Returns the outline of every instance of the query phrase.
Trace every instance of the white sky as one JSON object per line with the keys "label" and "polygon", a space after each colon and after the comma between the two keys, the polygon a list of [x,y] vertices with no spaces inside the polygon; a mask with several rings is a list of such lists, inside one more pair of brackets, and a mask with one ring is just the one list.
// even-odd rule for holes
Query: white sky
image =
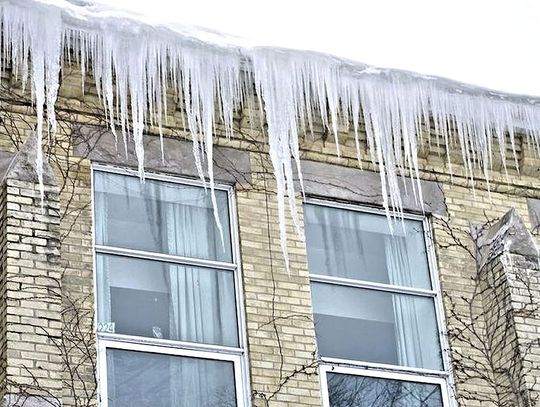
{"label": "white sky", "polygon": [[382,67],[397,68],[446,77],[473,84],[507,92],[540,96],[540,0],[304,0],[116,0],[93,0],[151,16],[164,22],[177,22],[205,27],[246,38],[256,45],[270,45],[319,51]]}

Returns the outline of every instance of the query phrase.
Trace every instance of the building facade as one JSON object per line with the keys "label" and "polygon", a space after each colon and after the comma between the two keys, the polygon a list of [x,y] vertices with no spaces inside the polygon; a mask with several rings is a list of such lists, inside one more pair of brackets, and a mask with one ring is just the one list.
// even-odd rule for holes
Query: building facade
{"label": "building facade", "polygon": [[[288,218],[289,271],[285,266],[280,245],[275,179],[271,168],[263,118],[257,108],[239,110],[234,118],[234,135],[230,138],[219,125],[214,131],[217,223],[210,193],[198,176],[189,136],[180,123],[182,108],[173,103],[161,140],[158,127],[148,126],[145,138],[145,181],[140,181],[132,142],[116,141],[108,126],[95,88],[89,80],[81,90],[79,70],[64,69],[57,108],[58,131],[47,143],[43,200],[35,171],[35,113],[30,100],[8,70],[2,79],[0,145],[3,178],[0,190],[1,275],[0,284],[0,394],[6,406],[174,406],[537,406],[540,372],[540,322],[537,249],[540,220],[540,161],[524,138],[517,137],[518,173],[511,157],[506,167],[494,157],[488,181],[478,173],[473,185],[456,151],[447,151],[438,142],[437,131],[426,124],[419,164],[423,203],[414,198],[412,182],[404,177],[403,215],[387,218],[383,209],[381,178],[365,150],[359,169],[353,132],[346,125],[339,129],[340,154],[321,123],[300,141],[305,196],[296,197],[305,238],[299,237]],[[453,157],[454,167],[448,168],[447,155]]]}

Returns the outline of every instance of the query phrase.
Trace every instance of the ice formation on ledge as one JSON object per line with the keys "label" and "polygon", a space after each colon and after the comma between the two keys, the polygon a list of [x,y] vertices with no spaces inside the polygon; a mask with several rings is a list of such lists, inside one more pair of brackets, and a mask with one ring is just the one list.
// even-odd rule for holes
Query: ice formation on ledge
{"label": "ice formation on ledge", "polygon": [[[208,178],[213,200],[212,146],[214,124],[223,121],[229,135],[233,133],[233,111],[255,95],[267,122],[269,151],[276,179],[281,243],[287,269],[288,263],[285,221],[287,201],[298,234],[302,236],[296,209],[293,176],[296,170],[301,179],[299,137],[312,128],[316,118],[335,136],[339,155],[338,124],[352,122],[359,159],[361,148],[359,134],[360,123],[364,123],[368,148],[372,161],[379,167],[385,208],[400,210],[402,205],[399,177],[406,174],[418,181],[418,145],[422,139],[421,127],[432,120],[437,135],[449,150],[459,145],[469,177],[477,164],[487,178],[492,161],[495,140],[504,166],[508,138],[510,145],[514,150],[514,132],[519,129],[538,153],[540,149],[540,99],[494,92],[446,80],[399,71],[383,70],[317,53],[241,46],[214,33],[148,23],[141,18],[89,4],[76,5],[65,0],[0,0],[3,47],[2,60],[10,64],[15,75],[30,83],[37,112],[37,135],[41,142],[45,108],[49,132],[55,133],[54,105],[56,101],[61,67],[73,54],[81,67],[83,78],[88,72],[94,76],[112,130],[116,137],[118,127],[125,141],[129,133],[134,142],[141,178],[144,174],[143,136],[145,125],[152,124],[161,128],[167,109],[166,92],[172,90],[184,101],[187,117],[187,126],[192,136],[194,157],[201,179]],[[36,160],[38,175],[41,182],[43,157],[40,150]],[[420,183],[416,183],[414,194],[421,199]]]}

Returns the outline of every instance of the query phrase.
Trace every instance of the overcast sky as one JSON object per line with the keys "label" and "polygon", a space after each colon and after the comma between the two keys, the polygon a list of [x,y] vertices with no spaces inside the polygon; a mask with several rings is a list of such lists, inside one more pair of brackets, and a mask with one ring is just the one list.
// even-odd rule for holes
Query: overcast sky
{"label": "overcast sky", "polygon": [[450,78],[473,84],[507,92],[540,96],[540,0],[325,0],[269,0],[265,1],[247,0],[93,0],[145,14],[163,21],[202,26],[249,39],[251,43],[258,45],[271,45],[320,51],[378,66],[403,69]]}

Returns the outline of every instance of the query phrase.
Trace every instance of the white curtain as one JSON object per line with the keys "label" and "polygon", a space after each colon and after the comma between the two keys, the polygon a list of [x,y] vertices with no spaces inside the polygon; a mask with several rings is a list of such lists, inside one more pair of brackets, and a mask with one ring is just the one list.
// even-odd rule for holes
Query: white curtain
{"label": "white curtain", "polygon": [[[167,271],[171,297],[170,308],[170,325],[171,339],[211,344],[238,346],[235,310],[234,280],[228,272],[216,272],[188,266],[171,265]],[[186,257],[215,258],[214,252],[222,249],[220,235],[208,237],[209,222],[214,222],[207,209],[175,204],[174,202],[167,203],[166,218],[167,239],[170,253],[183,253]],[[196,363],[189,364],[171,362],[171,377],[183,377],[190,391],[181,393],[171,386],[172,405],[185,406],[200,405],[213,396],[212,392],[224,387],[232,379],[221,377],[212,369],[212,365]],[[190,190],[193,202],[200,201],[206,191]],[[168,198],[164,201],[171,202]]]}
{"label": "white curtain", "polygon": [[360,231],[365,230],[364,219],[356,212],[341,210],[312,205],[304,207],[307,227],[306,239],[307,239],[310,272],[314,274],[323,274],[331,276],[355,279],[359,279],[359,270],[365,270],[366,265]]}
{"label": "white curtain", "polygon": [[[171,320],[170,330],[172,339],[231,346],[237,346],[237,336],[235,307],[234,280],[232,272],[214,270],[170,264],[167,279],[169,283],[171,299]],[[170,253],[182,253],[185,257],[204,258],[216,258],[216,250],[222,250],[220,235],[210,235],[207,230],[213,230],[213,217],[206,207],[182,205],[177,204],[171,199],[164,199],[166,206],[166,233]],[[183,200],[196,203],[205,198],[205,190],[194,189],[183,191]]]}
{"label": "white curtain", "polygon": [[[422,335],[421,331],[422,327],[419,319],[420,313],[416,303],[417,297],[409,295],[393,294],[392,299],[395,320],[396,338],[398,353],[399,364],[403,366],[418,367],[426,367],[423,360],[422,353]],[[412,273],[413,271],[409,262],[406,237],[393,235],[395,236],[385,236],[385,244],[386,260],[390,283],[394,285],[409,287],[414,286]]]}

